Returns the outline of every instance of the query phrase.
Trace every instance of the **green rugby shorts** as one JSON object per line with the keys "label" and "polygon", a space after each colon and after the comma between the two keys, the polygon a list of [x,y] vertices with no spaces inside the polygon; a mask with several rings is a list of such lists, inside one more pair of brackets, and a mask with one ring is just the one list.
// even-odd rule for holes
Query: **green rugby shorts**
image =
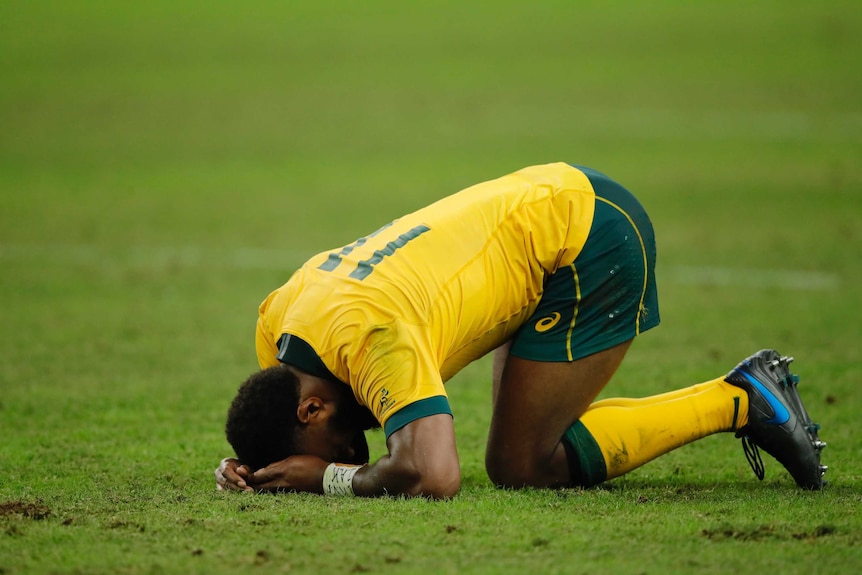
{"label": "green rugby shorts", "polygon": [[644,208],[628,190],[606,176],[589,168],[574,166],[588,176],[596,194],[595,214],[587,240],[581,252],[570,266],[560,269],[547,279],[541,299],[535,312],[515,334],[510,353],[521,358],[538,361],[573,361],[618,345],[659,324],[660,320],[655,275],[656,247],[653,227]]}

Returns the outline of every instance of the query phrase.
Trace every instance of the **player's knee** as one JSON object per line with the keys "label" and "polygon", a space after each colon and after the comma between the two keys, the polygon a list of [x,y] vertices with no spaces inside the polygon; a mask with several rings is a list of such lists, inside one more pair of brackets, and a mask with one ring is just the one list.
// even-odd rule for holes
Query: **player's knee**
{"label": "player's knee", "polygon": [[546,482],[538,468],[529,461],[519,460],[498,452],[489,450],[486,455],[486,471],[493,484],[500,488],[520,489],[526,487],[544,487]]}

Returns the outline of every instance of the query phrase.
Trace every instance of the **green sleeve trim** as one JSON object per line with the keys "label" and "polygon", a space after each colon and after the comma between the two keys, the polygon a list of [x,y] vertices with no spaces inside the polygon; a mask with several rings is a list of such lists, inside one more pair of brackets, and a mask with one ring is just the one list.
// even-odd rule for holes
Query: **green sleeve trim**
{"label": "green sleeve trim", "polygon": [[439,414],[444,414],[453,415],[446,396],[441,395],[428,398],[417,401],[406,406],[395,413],[386,421],[384,428],[387,439],[394,433],[408,424],[418,419],[429,416]]}
{"label": "green sleeve trim", "polygon": [[285,333],[280,338],[278,344],[279,349],[276,357],[280,362],[292,365],[309,373],[325,379],[338,380],[327,368],[320,358],[309,344],[297,336]]}

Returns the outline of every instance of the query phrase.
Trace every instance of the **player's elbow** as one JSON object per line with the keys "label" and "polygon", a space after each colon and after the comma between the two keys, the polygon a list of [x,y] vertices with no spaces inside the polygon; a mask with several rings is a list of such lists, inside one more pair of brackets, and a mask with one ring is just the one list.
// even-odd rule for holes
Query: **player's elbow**
{"label": "player's elbow", "polygon": [[391,435],[388,441],[390,453],[387,463],[391,466],[393,479],[397,486],[395,493],[413,497],[423,497],[433,499],[448,499],[454,497],[460,489],[461,479],[459,459],[455,445],[454,430],[451,416],[447,414],[436,414],[415,420]]}
{"label": "player's elbow", "polygon": [[436,473],[429,477],[424,477],[420,480],[419,491],[418,495],[428,498],[437,500],[453,498],[460,491],[461,478],[459,468],[442,473]]}
{"label": "player's elbow", "polygon": [[436,500],[449,499],[458,494],[461,482],[460,468],[457,462],[453,464],[439,464],[428,466],[411,466],[401,469],[401,477],[405,479],[401,493],[410,497],[423,497]]}

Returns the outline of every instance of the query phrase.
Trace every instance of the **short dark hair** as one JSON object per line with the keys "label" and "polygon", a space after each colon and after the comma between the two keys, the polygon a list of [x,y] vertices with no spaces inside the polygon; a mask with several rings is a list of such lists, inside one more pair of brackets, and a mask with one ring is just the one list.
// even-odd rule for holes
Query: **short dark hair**
{"label": "short dark hair", "polygon": [[240,387],[229,409],[225,429],[227,439],[233,448],[240,463],[256,470],[294,454],[297,450],[296,435],[299,424],[296,414],[300,395],[298,377],[283,364],[252,374]]}

